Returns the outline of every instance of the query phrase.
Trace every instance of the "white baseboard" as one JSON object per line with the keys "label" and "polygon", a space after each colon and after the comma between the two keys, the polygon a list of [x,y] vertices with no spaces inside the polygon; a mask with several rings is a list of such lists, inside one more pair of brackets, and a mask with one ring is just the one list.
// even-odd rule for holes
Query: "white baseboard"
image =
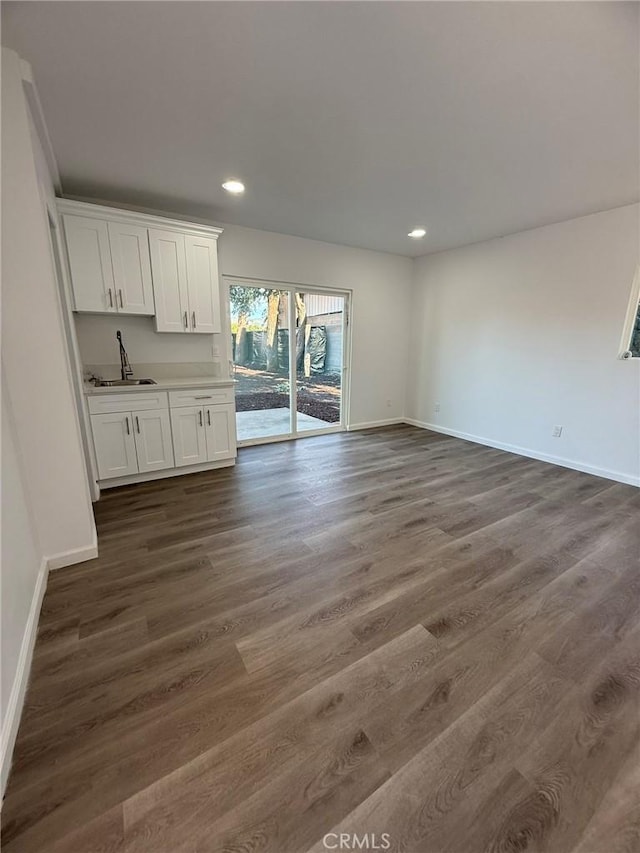
{"label": "white baseboard", "polygon": [[44,557],[41,563],[23,636],[14,680],[9,699],[0,737],[0,797],[4,796],[23,707],[27,688],[38,627],[39,616],[47,584],[48,570],[48,562]]}
{"label": "white baseboard", "polygon": [[96,558],[98,554],[97,534],[94,528],[92,545],[64,552],[48,557],[46,561],[49,570],[54,570]]}
{"label": "white baseboard", "polygon": [[358,423],[349,425],[348,431],[353,431],[369,429],[379,427],[401,424],[406,422],[404,418],[400,417],[396,418],[393,418],[375,421]]}
{"label": "white baseboard", "polygon": [[631,475],[626,473],[601,468],[579,461],[572,460],[548,454],[522,447],[451,429],[438,425],[420,421],[410,418],[405,418],[404,422],[410,425],[491,447],[552,464],[634,486],[640,486],[640,476]]}

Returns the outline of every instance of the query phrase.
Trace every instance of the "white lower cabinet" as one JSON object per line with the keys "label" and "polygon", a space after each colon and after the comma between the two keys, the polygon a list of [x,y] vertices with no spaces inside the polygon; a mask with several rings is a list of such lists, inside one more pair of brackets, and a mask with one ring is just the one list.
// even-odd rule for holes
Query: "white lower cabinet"
{"label": "white lower cabinet", "polygon": [[225,404],[210,406],[186,406],[172,409],[171,414],[176,466],[184,466],[230,459],[236,457],[235,409],[233,404]]}
{"label": "white lower cabinet", "polygon": [[135,429],[135,441],[139,473],[154,471],[174,467],[174,457],[169,412],[165,410],[143,411],[132,413]]}
{"label": "white lower cabinet", "polygon": [[168,409],[163,410],[138,411],[92,415],[91,419],[99,477],[103,480],[175,467]]}
{"label": "white lower cabinet", "polygon": [[235,405],[230,404],[205,407],[204,413],[207,447],[207,461],[214,461],[236,457]]}
{"label": "white lower cabinet", "polygon": [[166,470],[175,468],[228,462],[236,457],[235,409],[232,387],[212,387],[168,392],[150,389],[144,391],[118,392],[90,397],[88,403],[91,419],[99,478],[103,481]]}
{"label": "white lower cabinet", "polygon": [[100,479],[106,479],[125,476],[138,473],[138,467],[132,417],[131,413],[111,413],[94,415],[91,419],[98,470]]}
{"label": "white lower cabinet", "polygon": [[171,410],[171,419],[174,442],[175,462],[177,467],[203,463],[207,461],[207,451],[203,408],[199,406],[189,406]]}

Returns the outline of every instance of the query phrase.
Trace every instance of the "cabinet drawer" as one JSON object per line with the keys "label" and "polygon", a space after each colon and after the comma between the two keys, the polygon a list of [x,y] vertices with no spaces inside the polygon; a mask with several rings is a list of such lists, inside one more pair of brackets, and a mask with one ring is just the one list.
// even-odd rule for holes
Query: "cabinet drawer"
{"label": "cabinet drawer", "polygon": [[141,411],[168,408],[168,397],[166,391],[145,391],[135,393],[129,392],[125,393],[103,394],[88,397],[89,413],[94,414],[101,414],[121,412]]}
{"label": "cabinet drawer", "polygon": [[219,387],[217,388],[203,388],[169,392],[169,403],[171,408],[176,408],[188,406],[204,406],[234,402],[234,394],[233,387]]}

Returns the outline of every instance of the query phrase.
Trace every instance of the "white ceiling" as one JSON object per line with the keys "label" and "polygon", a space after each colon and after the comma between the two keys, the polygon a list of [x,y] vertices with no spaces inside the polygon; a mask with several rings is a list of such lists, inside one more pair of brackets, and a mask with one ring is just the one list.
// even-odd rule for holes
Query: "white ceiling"
{"label": "white ceiling", "polygon": [[[66,193],[123,202],[279,232],[410,255],[423,254],[629,203],[638,199],[639,103],[638,4],[634,2],[273,3],[153,2],[7,2],[3,4],[3,40],[32,64]],[[248,188],[243,198],[229,197],[219,186],[229,176],[243,178]],[[406,232],[422,224],[430,230],[426,239],[412,242]]]}

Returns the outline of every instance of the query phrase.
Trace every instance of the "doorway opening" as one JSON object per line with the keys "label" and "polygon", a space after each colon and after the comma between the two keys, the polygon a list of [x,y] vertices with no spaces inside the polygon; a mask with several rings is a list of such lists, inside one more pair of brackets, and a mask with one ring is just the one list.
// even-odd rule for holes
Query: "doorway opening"
{"label": "doorway opening", "polygon": [[235,387],[237,436],[239,445],[258,443],[345,430],[346,422],[346,392],[349,377],[348,362],[349,292],[322,290],[277,283],[227,279],[229,302],[232,364]]}

